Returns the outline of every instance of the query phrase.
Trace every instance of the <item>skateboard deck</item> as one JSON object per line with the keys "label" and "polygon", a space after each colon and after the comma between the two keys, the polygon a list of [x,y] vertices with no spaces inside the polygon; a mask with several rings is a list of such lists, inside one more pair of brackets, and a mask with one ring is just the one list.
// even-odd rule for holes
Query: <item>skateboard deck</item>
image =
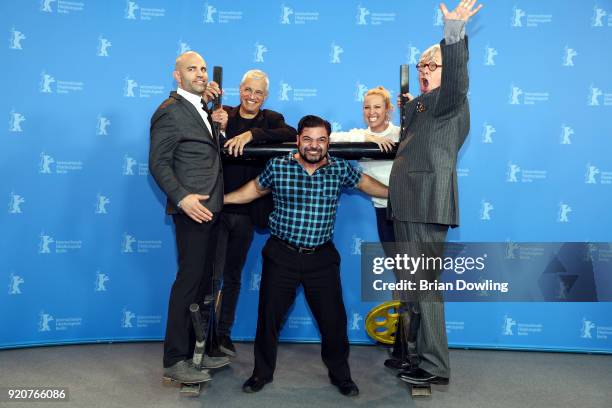
{"label": "skateboard deck", "polygon": [[202,384],[206,382],[186,383],[182,383],[176,380],[169,377],[162,377],[162,380],[165,385],[168,385],[180,387],[180,395],[190,397],[197,397],[201,394],[202,388]]}

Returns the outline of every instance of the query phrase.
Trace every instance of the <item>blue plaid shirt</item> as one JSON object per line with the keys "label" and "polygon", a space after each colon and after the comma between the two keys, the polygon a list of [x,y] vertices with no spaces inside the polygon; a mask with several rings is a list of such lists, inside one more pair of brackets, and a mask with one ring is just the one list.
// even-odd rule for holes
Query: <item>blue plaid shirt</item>
{"label": "blue plaid shirt", "polygon": [[354,188],[361,180],[361,173],[355,169],[344,159],[328,156],[328,164],[318,169],[310,176],[294,157],[297,149],[287,155],[273,158],[268,161],[265,168],[258,178],[258,184],[263,188],[272,190],[274,205],[274,209],[269,218],[269,226],[271,234],[293,245],[300,247],[312,248],[323,244],[330,240],[332,236],[338,202],[342,187]]}

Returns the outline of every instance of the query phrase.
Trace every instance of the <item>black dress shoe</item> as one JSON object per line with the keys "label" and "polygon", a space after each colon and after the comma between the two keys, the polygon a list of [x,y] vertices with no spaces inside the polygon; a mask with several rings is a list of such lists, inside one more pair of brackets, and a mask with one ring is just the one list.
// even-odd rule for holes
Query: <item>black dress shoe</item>
{"label": "black dress shoe", "polygon": [[411,366],[410,362],[395,358],[391,358],[384,361],[384,363],[385,367],[397,370],[410,370]]}
{"label": "black dress shoe", "polygon": [[449,378],[437,376],[419,368],[412,370],[399,372],[397,376],[402,380],[408,383],[416,385],[430,384],[434,384],[445,385],[449,383]]}
{"label": "black dress shoe", "polygon": [[357,386],[352,380],[336,381],[335,379],[331,379],[331,383],[337,387],[338,387],[340,393],[346,396],[356,396],[359,394],[359,390]]}
{"label": "black dress shoe", "polygon": [[243,384],[242,388],[243,392],[248,393],[252,393],[259,392],[266,384],[271,382],[273,379],[264,379],[256,376],[252,376]]}

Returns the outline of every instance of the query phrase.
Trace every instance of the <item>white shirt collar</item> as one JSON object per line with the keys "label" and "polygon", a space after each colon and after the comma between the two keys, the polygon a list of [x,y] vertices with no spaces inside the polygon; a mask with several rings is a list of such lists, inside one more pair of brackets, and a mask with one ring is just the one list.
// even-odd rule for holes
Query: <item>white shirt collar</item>
{"label": "white shirt collar", "polygon": [[201,96],[196,95],[185,90],[179,87],[177,87],[177,93],[186,99],[191,103],[198,109],[202,109],[202,102],[201,104],[202,99]]}
{"label": "white shirt collar", "polygon": [[177,86],[177,93],[183,97],[194,106],[204,122],[211,135],[213,134],[211,125],[208,119],[208,114],[204,111],[202,103],[202,98],[199,96],[191,93]]}

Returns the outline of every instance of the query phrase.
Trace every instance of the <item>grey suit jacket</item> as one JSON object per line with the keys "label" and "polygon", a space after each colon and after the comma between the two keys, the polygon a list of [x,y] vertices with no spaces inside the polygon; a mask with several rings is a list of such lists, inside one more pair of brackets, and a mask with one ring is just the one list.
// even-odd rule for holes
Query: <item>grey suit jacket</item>
{"label": "grey suit jacket", "polygon": [[196,193],[211,196],[208,200],[201,203],[213,212],[221,211],[223,203],[223,189],[222,170],[218,144],[212,137],[203,120],[193,105],[173,90],[167,100],[162,103],[151,118],[150,139],[149,164],[150,171],[157,183],[167,196],[166,212],[170,215],[181,211],[176,206],[188,194]]}
{"label": "grey suit jacket", "polygon": [[412,222],[442,224],[454,227],[459,225],[458,191],[456,165],[458,153],[469,131],[470,123],[469,108],[467,99],[468,85],[467,63],[468,59],[467,37],[448,46],[443,39],[441,45],[443,69],[441,86],[435,90],[419,96],[405,105],[403,112],[406,128],[402,134],[390,176],[389,191],[392,216],[396,220]]}

